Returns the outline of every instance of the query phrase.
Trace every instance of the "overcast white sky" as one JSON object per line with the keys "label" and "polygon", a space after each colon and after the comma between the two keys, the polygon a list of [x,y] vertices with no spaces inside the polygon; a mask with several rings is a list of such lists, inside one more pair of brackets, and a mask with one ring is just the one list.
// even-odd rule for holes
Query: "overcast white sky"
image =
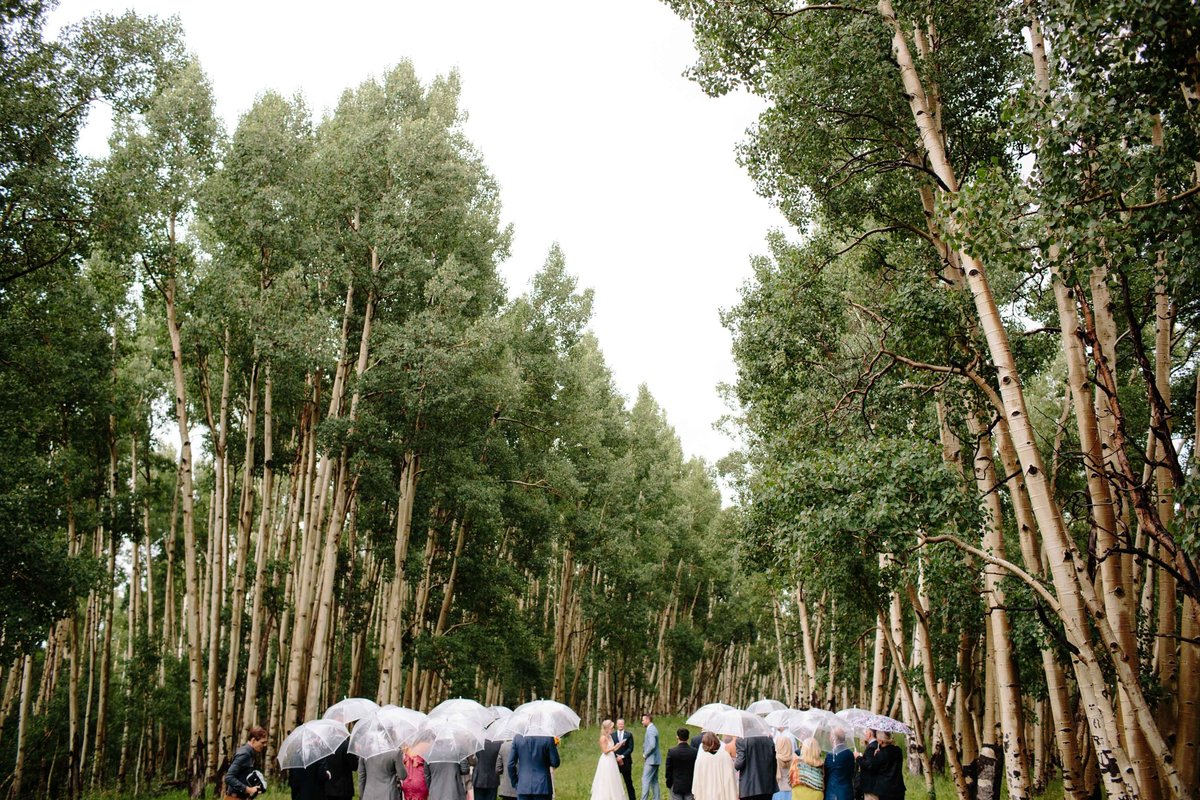
{"label": "overcast white sky", "polygon": [[597,293],[593,326],[621,390],[631,398],[643,382],[666,410],[688,453],[716,461],[734,445],[712,425],[725,410],[715,386],[734,377],[728,334],[719,323],[719,310],[734,305],[752,254],[764,251],[767,230],[787,226],[735,162],[734,148],[758,113],[760,102],[745,95],[711,99],[680,74],[696,59],[689,27],[658,0],[484,0],[330,3],[209,0],[63,0],[51,18],[52,28],[97,12],[135,11],[161,16],[180,15],[190,45],[213,82],[219,112],[230,131],[261,91],[302,92],[317,115],[333,107],[339,94],[407,56],[425,80],[456,67],[462,75],[466,130],[500,183],[505,219],[516,228],[512,256],[502,268],[512,295],[524,292],[554,240],[562,244],[569,270]]}

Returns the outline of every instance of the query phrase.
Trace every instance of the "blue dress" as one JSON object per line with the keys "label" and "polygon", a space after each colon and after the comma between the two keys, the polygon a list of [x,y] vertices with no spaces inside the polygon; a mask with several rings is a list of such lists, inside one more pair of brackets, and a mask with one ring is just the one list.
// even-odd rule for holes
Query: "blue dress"
{"label": "blue dress", "polygon": [[837,753],[827,753],[825,760],[825,781],[824,800],[853,800],[853,778],[855,763],[853,750],[846,748]]}

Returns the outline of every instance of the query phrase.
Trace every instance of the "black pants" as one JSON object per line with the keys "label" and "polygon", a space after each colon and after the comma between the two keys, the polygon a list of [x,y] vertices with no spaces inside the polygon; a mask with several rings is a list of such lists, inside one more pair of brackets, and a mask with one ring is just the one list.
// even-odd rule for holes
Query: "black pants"
{"label": "black pants", "polygon": [[478,787],[474,787],[474,796],[475,800],[496,800],[498,789],[497,787],[488,788]]}
{"label": "black pants", "polygon": [[631,776],[632,766],[631,760],[627,760],[618,767],[625,784],[628,800],[635,800],[635,792]]}

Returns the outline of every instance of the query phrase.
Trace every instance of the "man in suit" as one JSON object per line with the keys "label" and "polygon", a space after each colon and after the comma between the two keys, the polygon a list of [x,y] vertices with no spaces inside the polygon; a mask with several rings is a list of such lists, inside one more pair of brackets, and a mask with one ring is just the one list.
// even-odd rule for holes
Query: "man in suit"
{"label": "man in suit", "polygon": [[506,766],[512,746],[511,740],[507,740],[501,743],[496,761],[495,769],[499,779],[499,785],[497,791],[498,797],[508,800],[515,800],[517,792],[509,777]]}
{"label": "man in suit", "polygon": [[334,753],[328,756],[321,762],[325,772],[325,780],[323,784],[324,796],[332,800],[344,800],[348,798],[353,798],[355,781],[354,773],[358,765],[358,760],[356,756],[347,752],[349,739],[342,742]]}
{"label": "man in suit", "polygon": [[517,735],[513,739],[506,766],[509,777],[516,790],[518,800],[551,800],[554,791],[551,770],[558,767],[560,763],[558,750],[553,736],[531,736]]}
{"label": "man in suit", "polygon": [[692,737],[689,743],[693,750],[699,751],[705,731],[703,729],[696,734],[696,735]]}
{"label": "man in suit", "polygon": [[658,732],[650,714],[642,714],[642,724],[647,729],[643,747],[644,768],[642,779],[642,785],[641,800],[647,800],[652,793],[653,800],[661,800],[661,789],[658,778],[658,771],[661,764],[661,757]]}
{"label": "man in suit", "polygon": [[692,792],[692,786],[695,764],[698,752],[689,744],[688,739],[689,730],[685,727],[680,727],[677,732],[677,744],[669,750],[666,759],[665,779],[670,795],[670,800],[694,800]]}
{"label": "man in suit", "polygon": [[500,776],[497,770],[497,762],[502,742],[489,739],[485,741],[484,747],[476,753],[476,763],[472,780],[475,800],[496,800],[498,789],[500,785]]}
{"label": "man in suit", "polygon": [[733,766],[739,773],[738,787],[740,800],[769,800],[778,789],[778,783],[776,779],[776,758],[774,742],[770,736],[754,736],[746,738],[739,738],[736,743],[736,753]]}
{"label": "man in suit", "polygon": [[614,751],[619,769],[625,784],[628,800],[635,800],[634,790],[631,775],[634,740],[632,736],[625,728],[625,722],[623,718],[619,718],[616,722],[616,729],[611,736],[613,740],[618,746]]}

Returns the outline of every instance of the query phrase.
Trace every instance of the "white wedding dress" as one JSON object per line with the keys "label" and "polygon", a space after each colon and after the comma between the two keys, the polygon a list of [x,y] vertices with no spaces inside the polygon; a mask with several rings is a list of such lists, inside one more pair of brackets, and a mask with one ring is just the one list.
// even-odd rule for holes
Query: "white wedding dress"
{"label": "white wedding dress", "polygon": [[591,790],[591,800],[627,800],[624,783],[619,770],[614,753],[610,751],[605,752],[605,747],[611,747],[611,740],[603,736],[599,742],[602,753],[601,752]]}

